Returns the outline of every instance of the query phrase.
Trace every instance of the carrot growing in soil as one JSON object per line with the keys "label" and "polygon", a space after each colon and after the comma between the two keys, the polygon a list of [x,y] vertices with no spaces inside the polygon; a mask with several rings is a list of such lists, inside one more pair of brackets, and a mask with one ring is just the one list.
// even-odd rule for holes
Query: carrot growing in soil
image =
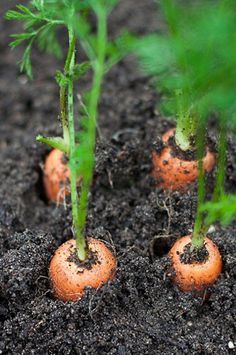
{"label": "carrot growing in soil", "polygon": [[[35,0],[30,2],[29,6],[17,5],[16,10],[11,10],[7,12],[6,17],[9,20],[17,20],[23,22],[25,32],[11,35],[14,39],[9,45],[14,48],[23,43],[27,43],[22,59],[19,64],[21,71],[26,73],[31,80],[33,77],[31,55],[33,46],[37,45],[42,50],[44,50],[60,58],[62,55],[62,49],[57,37],[56,31],[58,27],[66,27],[68,30],[68,21],[72,5],[62,2],[61,6],[53,4],[53,2],[39,1]],[[48,137],[38,136],[37,140],[49,145],[53,149],[46,158],[44,168],[44,182],[45,192],[48,200],[59,203],[64,201],[66,196],[70,193],[70,186],[69,182],[70,172],[68,165],[69,152],[70,148],[70,140],[68,122],[68,77],[71,75],[69,66],[72,54],[77,40],[74,37],[73,44],[68,51],[63,73],[58,71],[56,75],[56,80],[60,87],[60,114],[63,137]],[[74,80],[79,79],[89,68],[83,63],[78,65],[73,75]],[[81,2],[77,2],[76,11],[86,11],[86,6]]]}
{"label": "carrot growing in soil", "polygon": [[[9,44],[13,48],[23,43],[27,44],[22,59],[19,64],[21,71],[26,73],[30,79],[33,77],[31,58],[32,49],[36,44],[40,50],[44,50],[60,58],[63,51],[57,37],[57,27],[64,27],[68,30],[69,26],[73,26],[74,30],[74,36],[67,54],[63,71],[57,71],[55,77],[60,89],[60,117],[63,137],[48,137],[38,136],[37,140],[54,148],[46,158],[44,168],[44,183],[46,195],[49,201],[60,203],[65,201],[66,196],[70,194],[70,170],[68,164],[70,145],[70,138],[68,120],[68,79],[72,75],[74,81],[80,79],[91,67],[91,63],[94,63],[97,55],[96,45],[94,41],[91,27],[87,19],[88,13],[94,10],[95,4],[91,1],[83,1],[81,0],[56,2],[32,0],[28,7],[22,5],[18,5],[16,10],[11,10],[7,12],[6,17],[9,20],[18,20],[24,23],[25,32],[11,35],[15,39]],[[123,31],[120,36],[113,41],[107,41],[106,46],[106,54],[105,73],[123,57],[127,54],[127,49],[126,42],[129,35],[127,31]],[[78,41],[90,60],[79,64],[75,64],[73,75],[70,73],[70,65],[71,57],[76,49]],[[101,6],[105,6],[108,13],[115,5],[117,1],[103,2]],[[78,186],[82,177],[78,177]],[[76,144],[79,143],[76,134]]]}
{"label": "carrot growing in soil", "polygon": [[222,269],[222,261],[220,253],[217,247],[206,235],[212,223],[219,220],[224,224],[228,223],[234,218],[236,211],[235,196],[231,195],[227,196],[224,191],[225,173],[227,142],[227,136],[228,126],[226,116],[223,116],[219,121],[218,127],[219,131],[217,170],[215,181],[215,186],[210,203],[205,201],[205,187],[204,172],[201,157],[203,151],[204,143],[199,133],[199,170],[200,172],[198,180],[198,205],[194,228],[193,235],[180,238],[174,245],[168,254],[172,260],[175,272],[174,281],[183,291],[204,291],[207,287],[212,285],[216,281],[220,274]]}
{"label": "carrot growing in soil", "polygon": [[[183,291],[193,291],[201,294],[217,280],[222,270],[222,258],[217,246],[207,236],[210,225],[205,218],[202,207],[205,201],[205,183],[203,163],[204,146],[203,131],[204,128],[198,132],[198,167],[199,171],[198,182],[198,200],[197,213],[194,226],[193,235],[182,237],[175,242],[169,253],[173,266],[175,274],[173,280],[179,287]],[[224,168],[222,165],[223,157],[226,151],[222,140],[220,143],[220,152],[222,155],[218,159],[216,183],[213,195],[218,199],[217,193],[222,187],[223,181],[220,177]],[[225,136],[226,132],[224,132],[224,142],[225,140]]]}
{"label": "carrot growing in soil", "polygon": [[[168,190],[188,190],[190,184],[196,180],[199,174],[197,156],[197,142],[196,138],[199,122],[202,118],[198,108],[214,87],[223,77],[223,72],[217,56],[214,56],[215,49],[227,40],[224,28],[220,36],[214,36],[220,32],[220,20],[227,20],[229,13],[222,14],[220,3],[214,4],[208,1],[192,2],[184,7],[171,0],[162,0],[162,6],[168,29],[168,33],[152,34],[144,37],[134,44],[134,50],[138,57],[142,68],[144,72],[154,78],[155,84],[162,93],[162,108],[164,112],[176,117],[176,127],[163,135],[161,148],[152,152],[153,170],[152,175],[156,180],[158,186]],[[215,165],[215,155],[206,143],[203,158],[203,168],[206,173],[212,171]],[[205,137],[207,125],[202,133]]]}
{"label": "carrot growing in soil", "polygon": [[[93,174],[96,133],[96,126],[97,110],[104,70],[104,66],[106,49],[106,9],[101,6],[94,9],[98,18],[98,31],[97,35],[98,49],[97,56],[93,65],[94,74],[92,87],[87,108],[89,116],[83,119],[83,130],[80,134],[79,145],[76,146],[75,138],[74,119],[74,106],[73,99],[74,95],[73,80],[69,78],[68,83],[68,122],[70,142],[69,164],[70,168],[70,179],[73,223],[73,227],[76,240],[70,240],[63,244],[56,252],[51,261],[49,272],[50,276],[56,296],[63,300],[76,300],[82,296],[86,287],[98,288],[104,283],[113,278],[116,266],[116,260],[114,256],[105,244],[92,238],[85,238],[85,228],[88,206],[88,197]],[[73,27],[69,27],[69,52],[72,47],[72,53],[70,57],[69,69],[69,73],[73,74],[75,67],[75,58],[74,43],[75,33]],[[77,195],[77,179],[78,175],[82,178],[80,196]]]}
{"label": "carrot growing in soil", "polygon": [[[37,140],[55,148],[50,154],[45,166],[46,174],[45,179],[48,196],[54,199],[58,194],[53,180],[62,181],[69,180],[70,184],[68,190],[71,194],[74,239],[69,240],[58,248],[50,263],[49,273],[55,295],[65,301],[74,301],[80,299],[84,294],[86,287],[98,288],[115,276],[116,258],[110,250],[103,242],[90,237],[87,238],[85,229],[88,210],[89,193],[93,175],[95,156],[95,152],[98,106],[101,93],[101,87],[104,74],[119,60],[126,54],[126,48],[123,44],[124,35],[112,42],[107,41],[107,19],[110,12],[115,5],[115,1],[88,2],[81,1],[45,2],[33,0],[30,7],[19,5],[16,11],[7,12],[7,18],[23,20],[26,28],[26,33],[19,35],[14,35],[15,41],[11,43],[13,48],[25,40],[30,40],[23,57],[20,69],[25,70],[32,78],[32,70],[30,58],[30,54],[33,43],[37,42],[44,48],[60,48],[56,38],[55,28],[59,25],[67,27],[69,42],[68,51],[63,72],[58,72],[56,77],[60,87],[60,97],[61,117],[63,132],[63,137],[51,137],[47,138],[39,136]],[[86,95],[85,102],[81,107],[80,132],[75,132],[74,81],[86,72],[90,66],[93,74],[91,91]],[[76,46],[77,38],[89,59],[89,63],[76,64]],[[94,35],[87,19],[87,14],[93,12],[97,19],[97,29]],[[78,194],[77,180],[80,179],[80,193]],[[63,154],[66,154],[69,164],[65,160]],[[53,172],[52,179],[46,175]]]}
{"label": "carrot growing in soil", "polygon": [[[232,46],[235,30],[235,11],[233,13],[230,2],[219,9],[221,11],[216,13],[211,17],[213,24],[217,27],[219,32],[215,31],[214,37],[210,36],[211,41],[218,41],[218,33],[222,34],[220,43],[213,55],[218,59],[218,67],[215,67],[214,75],[218,78],[214,82],[210,92],[203,98],[199,104],[199,108],[202,118],[199,122],[197,134],[197,151],[199,176],[198,177],[198,205],[194,228],[192,236],[181,237],[174,245],[170,251],[169,255],[172,261],[175,273],[173,280],[183,291],[196,291],[201,294],[206,288],[214,283],[220,275],[222,268],[222,259],[219,251],[216,245],[207,237],[207,233],[210,226],[215,220],[220,220],[225,223],[229,223],[235,214],[235,196],[230,195],[227,199],[224,191],[226,162],[227,142],[227,133],[235,118],[235,101],[236,79],[235,72],[236,58],[231,56],[235,49]],[[206,202],[206,197],[203,160],[205,143],[204,138],[208,114],[213,111],[217,112],[218,132],[218,143],[217,170],[214,188],[210,202]],[[207,31],[209,20],[205,24],[204,32],[213,34]],[[203,11],[201,18],[205,16]]]}
{"label": "carrot growing in soil", "polygon": [[176,117],[176,128],[166,132],[162,138],[163,143],[161,149],[152,153],[153,165],[153,175],[156,179],[158,186],[173,190],[187,190],[191,182],[198,179],[198,205],[194,228],[192,235],[180,238],[173,246],[169,253],[174,269],[173,281],[184,291],[194,291],[202,293],[205,289],[216,281],[222,271],[222,261],[220,253],[216,245],[206,236],[210,225],[202,209],[206,199],[205,184],[205,173],[211,171],[215,165],[216,155],[206,146],[205,139],[209,114],[213,112],[218,112],[220,118],[219,130],[220,134],[218,152],[216,181],[213,196],[213,201],[219,201],[224,182],[227,122],[229,116],[230,108],[235,107],[234,99],[235,87],[235,67],[234,50],[230,44],[235,43],[234,39],[235,17],[231,2],[215,2],[201,1],[182,6],[171,0],[162,0],[162,5],[167,22],[168,34],[152,34],[136,42],[134,46],[144,72],[154,77],[157,85],[162,91],[165,100],[162,107]]}

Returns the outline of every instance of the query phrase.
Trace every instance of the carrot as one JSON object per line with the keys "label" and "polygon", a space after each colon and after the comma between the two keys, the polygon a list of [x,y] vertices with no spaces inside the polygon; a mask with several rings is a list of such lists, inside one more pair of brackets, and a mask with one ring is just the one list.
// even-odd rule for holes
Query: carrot
{"label": "carrot", "polygon": [[171,259],[175,274],[173,278],[174,283],[177,284],[180,289],[185,292],[192,291],[203,291],[209,286],[213,284],[218,278],[222,270],[222,261],[220,253],[217,247],[209,238],[205,237],[204,240],[204,244],[206,252],[205,258],[189,262],[183,260],[182,256],[183,257],[186,252],[186,246],[191,245],[191,236],[185,236],[176,241],[169,253],[169,256]]}
{"label": "carrot", "polygon": [[[174,191],[179,190],[187,190],[190,183],[194,182],[198,176],[198,161],[194,161],[184,160],[172,154],[172,150],[168,143],[169,139],[174,135],[175,131],[174,129],[171,129],[162,136],[162,140],[165,146],[160,153],[153,151],[152,154],[153,168],[152,175],[158,182],[158,186],[168,190],[169,189]],[[206,148],[206,154],[203,160],[203,167],[206,172],[210,172],[214,168],[215,162],[215,155]]]}
{"label": "carrot", "polygon": [[67,163],[67,159],[64,153],[57,149],[53,149],[49,154],[46,159],[44,167],[44,183],[46,194],[49,200],[55,202],[64,202],[65,196],[69,194],[70,190],[69,183],[70,171]]}
{"label": "carrot", "polygon": [[113,254],[102,241],[91,238],[88,238],[87,242],[88,246],[88,254],[90,257],[84,262],[80,262],[77,256],[76,247],[76,241],[73,239],[67,241],[58,248],[51,261],[49,269],[49,274],[55,296],[64,301],[75,301],[81,299],[85,292],[85,287],[91,287],[97,289],[99,288],[109,280],[114,279],[117,264],[115,256]]}

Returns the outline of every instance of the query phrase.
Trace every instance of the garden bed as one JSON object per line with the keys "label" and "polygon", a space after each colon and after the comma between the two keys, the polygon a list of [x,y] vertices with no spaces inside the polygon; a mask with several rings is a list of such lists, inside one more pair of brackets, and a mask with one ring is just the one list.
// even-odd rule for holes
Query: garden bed
{"label": "garden bed", "polygon": [[[236,270],[235,257],[236,249],[235,244],[236,222],[224,229],[217,225],[211,228],[211,237],[217,243],[223,257],[224,269],[219,281],[213,286],[211,296],[205,300],[181,292],[172,284],[168,276],[170,269],[167,253],[176,238],[190,233],[193,226],[197,198],[196,185],[190,193],[165,193],[155,188],[151,176],[151,151],[158,143],[158,139],[173,123],[160,115],[156,108],[158,97],[152,88],[149,80],[141,76],[133,58],[129,58],[113,68],[105,80],[99,118],[102,135],[98,140],[96,168],[87,226],[88,234],[104,240],[114,246],[118,259],[118,268],[115,280],[98,291],[88,291],[82,301],[65,303],[54,299],[49,283],[47,270],[50,259],[57,247],[72,236],[69,207],[59,206],[47,203],[42,186],[42,164],[49,149],[35,142],[35,136],[41,132],[50,135],[61,131],[54,117],[58,115],[58,89],[52,78],[55,69],[61,65],[51,57],[35,55],[36,80],[29,83],[15,63],[20,50],[10,51],[8,34],[16,31],[11,23],[1,23],[0,44],[0,99],[1,115],[0,138],[1,176],[0,198],[0,354],[7,354],[174,354],[232,354],[236,349],[235,326],[235,301],[236,291],[234,283]],[[140,34],[154,29],[156,21],[153,2],[145,4],[141,1],[123,0],[112,19],[111,28],[115,34],[117,25],[127,25],[130,30]],[[227,190],[233,193],[236,189],[236,144],[230,136],[227,171]],[[210,128],[210,136],[214,144],[214,120]],[[10,5],[4,0],[1,5],[2,13]],[[213,177],[209,176],[209,189]],[[78,87],[80,93],[84,88]]]}

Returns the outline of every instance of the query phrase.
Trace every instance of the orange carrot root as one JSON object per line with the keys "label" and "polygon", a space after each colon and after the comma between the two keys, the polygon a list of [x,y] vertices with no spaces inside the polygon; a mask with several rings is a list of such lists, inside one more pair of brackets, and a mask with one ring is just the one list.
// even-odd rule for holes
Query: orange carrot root
{"label": "orange carrot root", "polygon": [[[166,145],[159,154],[153,150],[152,154],[153,168],[152,176],[158,181],[157,186],[165,189],[174,190],[187,190],[190,184],[196,180],[198,176],[198,162],[196,161],[182,160],[176,156],[172,155],[172,150],[168,143],[169,138],[174,135],[175,130],[171,129],[162,136],[163,143],[167,144]],[[205,172],[209,172],[214,168],[215,162],[215,156],[207,147],[205,156],[203,159],[203,167]]]}
{"label": "orange carrot root", "polygon": [[50,201],[60,203],[64,201],[66,196],[70,193],[70,188],[69,181],[70,173],[66,159],[64,153],[57,149],[53,149],[49,154],[46,159],[44,169],[44,184],[47,197]]}
{"label": "orange carrot root", "polygon": [[49,270],[49,274],[55,296],[61,300],[66,301],[76,301],[82,298],[85,292],[85,287],[91,287],[97,289],[110,280],[114,279],[117,264],[115,256],[102,241],[91,238],[88,238],[88,250],[94,254],[94,261],[92,258],[90,265],[81,263],[79,266],[71,257],[76,254],[76,243],[74,239],[69,240],[63,244],[58,248],[51,261]]}
{"label": "orange carrot root", "polygon": [[181,254],[183,254],[185,246],[191,243],[191,236],[185,236],[176,241],[169,253],[173,266],[175,274],[173,278],[173,282],[178,285],[181,290],[185,292],[196,291],[203,291],[209,286],[216,282],[222,270],[222,261],[220,253],[217,247],[209,238],[205,237],[204,241],[206,249],[209,255],[206,259],[202,262],[185,263],[181,261]]}

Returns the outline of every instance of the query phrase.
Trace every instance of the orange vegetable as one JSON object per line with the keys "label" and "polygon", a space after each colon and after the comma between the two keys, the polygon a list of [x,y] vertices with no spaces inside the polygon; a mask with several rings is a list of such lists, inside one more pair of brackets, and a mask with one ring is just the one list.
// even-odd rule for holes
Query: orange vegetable
{"label": "orange vegetable", "polygon": [[80,263],[77,257],[78,264],[76,261],[75,263],[76,243],[74,239],[69,240],[63,244],[58,248],[51,261],[49,269],[49,274],[55,296],[64,301],[75,301],[81,299],[85,292],[85,287],[91,287],[97,289],[99,288],[109,280],[114,279],[117,264],[115,256],[102,241],[91,238],[88,238],[87,242],[89,251],[93,253],[93,257],[90,263],[87,261]]}
{"label": "orange vegetable", "polygon": [[67,159],[63,152],[57,149],[53,149],[49,154],[46,159],[44,167],[44,183],[46,194],[49,200],[55,202],[64,202],[65,196],[69,194],[70,190],[70,186],[69,182],[70,172],[67,161]]}
{"label": "orange vegetable", "polygon": [[[172,154],[172,150],[168,143],[169,138],[174,135],[175,130],[171,129],[162,136],[163,143],[167,144],[160,153],[154,151],[152,152],[153,170],[152,175],[158,182],[158,187],[161,187],[165,189],[176,190],[188,190],[188,185],[196,180],[198,176],[198,162],[196,161],[183,160],[180,158]],[[214,168],[215,162],[215,156],[207,147],[205,156],[203,159],[203,167],[206,172],[210,172]]]}
{"label": "orange vegetable", "polygon": [[190,263],[186,263],[181,260],[181,256],[184,252],[185,247],[191,242],[191,236],[185,236],[176,241],[169,253],[169,256],[171,259],[175,273],[173,280],[178,286],[181,290],[186,292],[191,291],[203,291],[209,286],[213,284],[218,278],[222,270],[222,261],[220,253],[217,247],[209,238],[205,237],[204,241],[205,245],[208,255],[203,261],[195,261]]}

